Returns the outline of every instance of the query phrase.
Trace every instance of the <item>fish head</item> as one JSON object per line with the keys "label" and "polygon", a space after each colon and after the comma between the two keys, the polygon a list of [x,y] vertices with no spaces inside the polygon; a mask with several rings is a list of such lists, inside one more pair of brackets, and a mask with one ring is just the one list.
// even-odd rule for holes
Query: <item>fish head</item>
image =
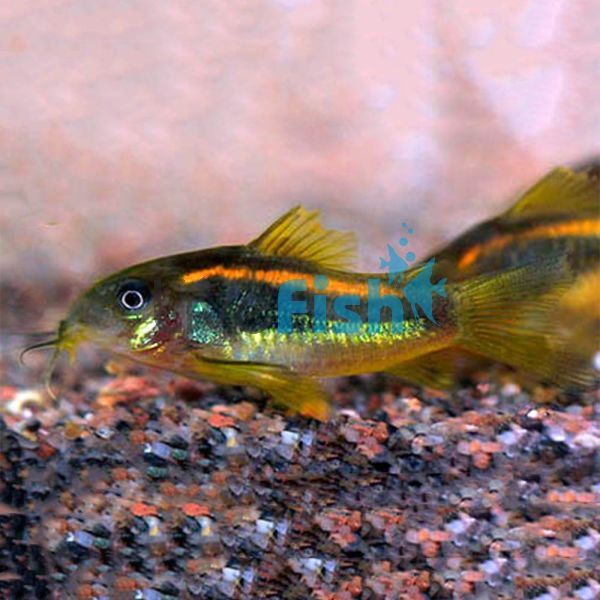
{"label": "fish head", "polygon": [[72,305],[67,316],[60,324],[57,339],[57,353],[65,350],[72,356],[80,343],[87,341],[112,353],[140,359],[140,354],[158,350],[167,341],[176,336],[181,325],[174,292],[170,288],[163,266],[159,263],[155,265],[140,265],[114,274],[97,282],[79,296]]}

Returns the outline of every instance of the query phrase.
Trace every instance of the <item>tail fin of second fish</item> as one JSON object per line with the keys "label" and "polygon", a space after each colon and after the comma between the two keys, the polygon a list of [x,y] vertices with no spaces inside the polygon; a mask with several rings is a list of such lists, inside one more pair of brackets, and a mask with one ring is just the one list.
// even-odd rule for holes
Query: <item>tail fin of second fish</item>
{"label": "tail fin of second fish", "polygon": [[588,386],[594,381],[594,374],[590,355],[583,352],[570,332],[560,326],[561,305],[575,278],[562,256],[551,256],[546,259],[496,273],[479,277],[452,287],[452,297],[456,312],[458,327],[457,345],[470,351],[478,353],[497,361],[532,373],[545,380],[567,386]]}

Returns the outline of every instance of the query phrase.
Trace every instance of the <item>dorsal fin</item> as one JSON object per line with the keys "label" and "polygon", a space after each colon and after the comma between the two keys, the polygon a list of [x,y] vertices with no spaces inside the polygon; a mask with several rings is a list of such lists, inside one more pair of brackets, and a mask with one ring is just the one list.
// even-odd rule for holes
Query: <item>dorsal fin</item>
{"label": "dorsal fin", "polygon": [[308,211],[299,204],[283,215],[270,226],[257,238],[251,242],[250,246],[265,254],[290,257],[315,262],[324,267],[339,269],[349,269],[353,267],[356,257],[356,239],[354,233],[324,229],[320,224],[318,211]]}
{"label": "dorsal fin", "polygon": [[515,221],[536,216],[549,216],[570,215],[574,217],[596,217],[600,215],[600,179],[591,172],[576,172],[564,167],[560,167],[553,170],[522,195],[518,202],[503,215],[502,220]]}

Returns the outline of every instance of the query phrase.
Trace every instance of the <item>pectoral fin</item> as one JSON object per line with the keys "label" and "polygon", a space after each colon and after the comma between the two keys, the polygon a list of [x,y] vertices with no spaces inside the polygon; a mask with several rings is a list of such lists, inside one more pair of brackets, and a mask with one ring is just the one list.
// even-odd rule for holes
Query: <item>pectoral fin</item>
{"label": "pectoral fin", "polygon": [[330,416],[330,407],[327,397],[316,380],[301,376],[281,366],[259,363],[213,359],[198,356],[194,361],[194,372],[220,384],[248,386],[255,387],[267,393],[273,398],[274,402],[303,415],[324,421]]}

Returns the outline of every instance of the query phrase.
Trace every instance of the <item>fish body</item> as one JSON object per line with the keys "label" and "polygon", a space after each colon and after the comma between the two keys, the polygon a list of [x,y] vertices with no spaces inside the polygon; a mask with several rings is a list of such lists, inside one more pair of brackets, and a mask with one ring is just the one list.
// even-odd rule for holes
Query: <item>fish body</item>
{"label": "fish body", "polygon": [[[103,281],[100,290],[94,288],[73,307],[73,317],[86,336],[107,349],[141,359],[175,367],[185,362],[181,355],[200,350],[203,357],[215,360],[262,361],[280,364],[311,375],[348,374],[356,371],[369,357],[384,365],[391,353],[395,358],[400,350],[410,356],[410,346],[424,344],[441,336],[440,325],[424,323],[424,318],[405,318],[404,300],[400,291],[387,285],[384,277],[349,273],[344,271],[318,267],[306,261],[264,256],[244,246],[234,246],[158,259],[121,272]],[[147,296],[152,311],[132,310],[124,326],[112,327],[114,316],[103,309],[109,298],[116,298],[133,289]],[[278,304],[281,284],[300,281],[306,291],[294,292],[295,300],[306,304],[306,312],[293,314],[291,332],[280,332]],[[369,288],[396,301],[403,326],[392,335],[392,311],[382,309],[380,328],[370,331],[367,320]],[[357,332],[336,332],[335,325],[342,322],[334,310],[335,300],[346,295],[355,296],[354,313],[361,322]],[[440,303],[433,302],[438,319],[447,327],[452,326],[440,296]],[[326,302],[325,319],[319,320],[314,306],[320,296]],[[315,280],[326,282],[323,290],[316,287]],[[99,322],[107,325],[98,329]]]}
{"label": "fish body", "polygon": [[[269,254],[252,245],[217,248],[157,259],[114,274],[93,287],[76,302],[62,328],[63,347],[75,346],[85,338],[109,351],[150,365],[186,375],[205,377],[224,383],[253,384],[272,392],[270,380],[288,379],[301,387],[307,385],[309,378],[382,370],[401,360],[444,347],[457,330],[454,315],[447,307],[448,300],[439,294],[429,300],[429,309],[436,318],[435,322],[413,314],[400,289],[388,285],[386,276],[355,273],[307,259]],[[303,289],[292,293],[294,301],[305,304],[305,310],[292,314],[290,331],[283,331],[280,318],[282,286],[291,282],[299,283]],[[307,218],[313,228],[315,215],[299,208],[290,212],[291,218]],[[352,313],[354,327],[344,327],[349,321],[340,316],[344,309]],[[122,305],[139,298],[141,307],[131,310]],[[380,305],[377,322],[369,322],[369,305],[372,313]],[[317,416],[323,415],[323,395],[319,393]],[[283,404],[297,406],[297,401],[278,398]],[[335,305],[345,297],[348,304]],[[313,390],[311,404],[316,400]]]}
{"label": "fish body", "polygon": [[[126,269],[97,282],[76,301],[59,329],[57,351],[74,349],[82,340],[90,341],[112,353],[191,377],[207,378],[226,384],[255,386],[267,392],[280,404],[321,420],[329,415],[329,404],[317,378],[375,371],[403,372],[408,364],[416,374],[423,359],[455,350],[473,352],[543,376],[585,385],[592,377],[566,333],[555,331],[552,316],[581,273],[598,267],[597,247],[587,241],[588,236],[598,241],[592,196],[598,190],[582,181],[572,186],[573,173],[565,169],[532,199],[526,195],[512,210],[515,222],[509,228],[510,212],[464,235],[439,253],[440,263],[433,257],[405,271],[401,284],[385,275],[353,272],[355,241],[353,234],[323,229],[316,213],[297,207],[286,213],[250,244],[203,250],[156,259]],[[573,259],[573,235],[567,234],[564,242],[548,244],[538,227],[561,227],[566,223],[585,240]],[[561,221],[555,216],[540,217],[548,209],[546,195],[554,205],[566,202],[559,189],[586,208],[584,216],[561,209]],[[560,364],[572,365],[571,372],[560,374]],[[518,247],[518,261],[511,253]]]}
{"label": "fish body", "polygon": [[598,268],[600,264],[600,161],[585,166],[578,171],[558,167],[552,171],[524,193],[507,212],[475,226],[433,254],[438,260],[437,274],[444,272],[454,281],[463,280],[473,276],[513,267],[552,253],[564,256],[570,268],[579,274]]}

